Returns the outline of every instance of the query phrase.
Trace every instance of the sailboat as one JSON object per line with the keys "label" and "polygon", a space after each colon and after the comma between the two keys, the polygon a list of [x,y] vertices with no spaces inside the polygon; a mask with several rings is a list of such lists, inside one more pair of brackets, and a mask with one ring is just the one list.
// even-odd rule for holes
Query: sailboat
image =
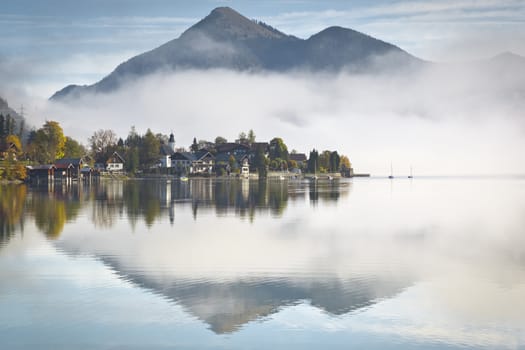
{"label": "sailboat", "polygon": [[391,162],[391,173],[388,177],[389,179],[393,179],[394,178],[393,171],[393,167]]}
{"label": "sailboat", "polygon": [[413,177],[412,170],[412,166],[410,166],[410,175],[407,177],[410,179],[414,178]]}

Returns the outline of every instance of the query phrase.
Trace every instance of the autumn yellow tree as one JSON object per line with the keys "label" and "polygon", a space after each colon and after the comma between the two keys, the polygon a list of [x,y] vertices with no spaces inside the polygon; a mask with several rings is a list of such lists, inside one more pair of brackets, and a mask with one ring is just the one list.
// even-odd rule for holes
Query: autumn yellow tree
{"label": "autumn yellow tree", "polygon": [[29,153],[34,161],[41,163],[51,163],[58,159],[63,158],[64,154],[66,139],[64,135],[63,130],[59,123],[54,121],[48,121],[32,135],[28,149]]}
{"label": "autumn yellow tree", "polygon": [[351,162],[350,161],[348,157],[344,155],[341,155],[340,159],[340,163],[339,163],[341,171],[342,170],[347,170],[352,168]]}

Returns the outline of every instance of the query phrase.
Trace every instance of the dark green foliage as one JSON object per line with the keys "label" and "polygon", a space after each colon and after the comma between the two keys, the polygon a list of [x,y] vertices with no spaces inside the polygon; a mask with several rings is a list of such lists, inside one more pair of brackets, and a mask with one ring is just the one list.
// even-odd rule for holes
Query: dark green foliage
{"label": "dark green foliage", "polygon": [[15,135],[16,123],[16,122],[9,114],[6,116],[0,115],[0,141],[5,139],[8,135]]}
{"label": "dark green foliage", "polygon": [[227,139],[221,136],[217,136],[215,139],[215,144],[220,144],[227,143]]}
{"label": "dark green foliage", "polygon": [[0,141],[4,139],[6,135],[5,130],[5,119],[4,115],[0,114]]}
{"label": "dark green foliage", "polygon": [[145,169],[152,167],[157,164],[159,154],[160,142],[152,132],[149,128],[146,133],[143,137],[142,144],[140,148],[140,160],[141,166]]}
{"label": "dark green foliage", "polygon": [[250,144],[254,143],[256,139],[256,136],[253,130],[251,129],[250,129],[247,136],[247,139]]}
{"label": "dark green foliage", "polygon": [[70,137],[66,137],[64,152],[64,157],[67,158],[80,158],[84,157],[87,153],[87,152],[84,146],[83,146],[75,140]]}
{"label": "dark green foliage", "polygon": [[270,142],[270,155],[269,153],[270,160],[280,159],[283,160],[288,161],[289,157],[289,155],[287,147],[282,138],[274,137]]}
{"label": "dark green foliage", "polygon": [[317,172],[319,169],[319,154],[317,150],[313,149],[310,153],[308,160],[307,167],[308,172],[313,173]]}
{"label": "dark green foliage", "polygon": [[256,151],[253,163],[255,163],[252,165],[256,168],[259,175],[259,178],[266,178],[267,174],[267,163],[268,161],[264,153],[264,150],[262,146],[258,146]]}
{"label": "dark green foliage", "polygon": [[192,144],[190,147],[190,150],[193,152],[197,152],[198,150],[198,144],[196,138],[194,137]]}
{"label": "dark green foliage", "polygon": [[140,164],[139,163],[139,154],[138,147],[133,146],[129,148],[128,148],[126,154],[125,152],[126,161],[125,166],[127,171],[131,173],[135,173],[138,169]]}
{"label": "dark green foliage", "polygon": [[335,172],[339,171],[340,161],[340,156],[339,156],[337,151],[333,151],[335,152],[331,152],[330,156],[330,160],[329,171],[331,172]]}

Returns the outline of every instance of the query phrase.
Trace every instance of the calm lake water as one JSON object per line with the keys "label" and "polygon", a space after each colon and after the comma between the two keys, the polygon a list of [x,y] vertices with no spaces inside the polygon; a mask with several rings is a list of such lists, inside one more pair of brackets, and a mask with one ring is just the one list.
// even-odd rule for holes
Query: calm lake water
{"label": "calm lake water", "polygon": [[196,180],[172,183],[147,181],[109,182],[96,185],[40,187],[0,186],[0,349],[360,349],[482,348],[525,349],[525,178],[419,178],[409,179],[360,179],[313,183],[280,181],[268,182]]}

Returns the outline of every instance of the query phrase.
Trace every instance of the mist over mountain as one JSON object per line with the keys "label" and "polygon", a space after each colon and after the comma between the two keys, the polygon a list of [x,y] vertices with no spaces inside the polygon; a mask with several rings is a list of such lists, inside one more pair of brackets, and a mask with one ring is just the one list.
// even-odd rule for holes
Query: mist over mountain
{"label": "mist over mountain", "polygon": [[21,123],[26,123],[25,118],[8,105],[8,104],[7,100],[0,96],[0,115],[3,115],[4,117],[9,115],[11,117],[16,121],[16,129],[19,130]]}
{"label": "mist over mountain", "polygon": [[264,23],[248,19],[227,6],[215,9],[206,17],[183,33],[179,38],[172,40],[157,48],[134,57],[121,64],[110,74],[97,83],[87,86],[70,85],[55,93],[50,99],[56,100],[78,96],[88,92],[102,93],[114,91],[127,82],[162,70],[179,71],[187,70],[226,69],[237,71],[258,71],[284,72],[301,70],[315,72],[334,72],[347,71],[361,73],[373,71],[396,70],[424,64],[421,60],[393,45],[353,30],[340,27],[330,27],[304,40],[284,33]]}

